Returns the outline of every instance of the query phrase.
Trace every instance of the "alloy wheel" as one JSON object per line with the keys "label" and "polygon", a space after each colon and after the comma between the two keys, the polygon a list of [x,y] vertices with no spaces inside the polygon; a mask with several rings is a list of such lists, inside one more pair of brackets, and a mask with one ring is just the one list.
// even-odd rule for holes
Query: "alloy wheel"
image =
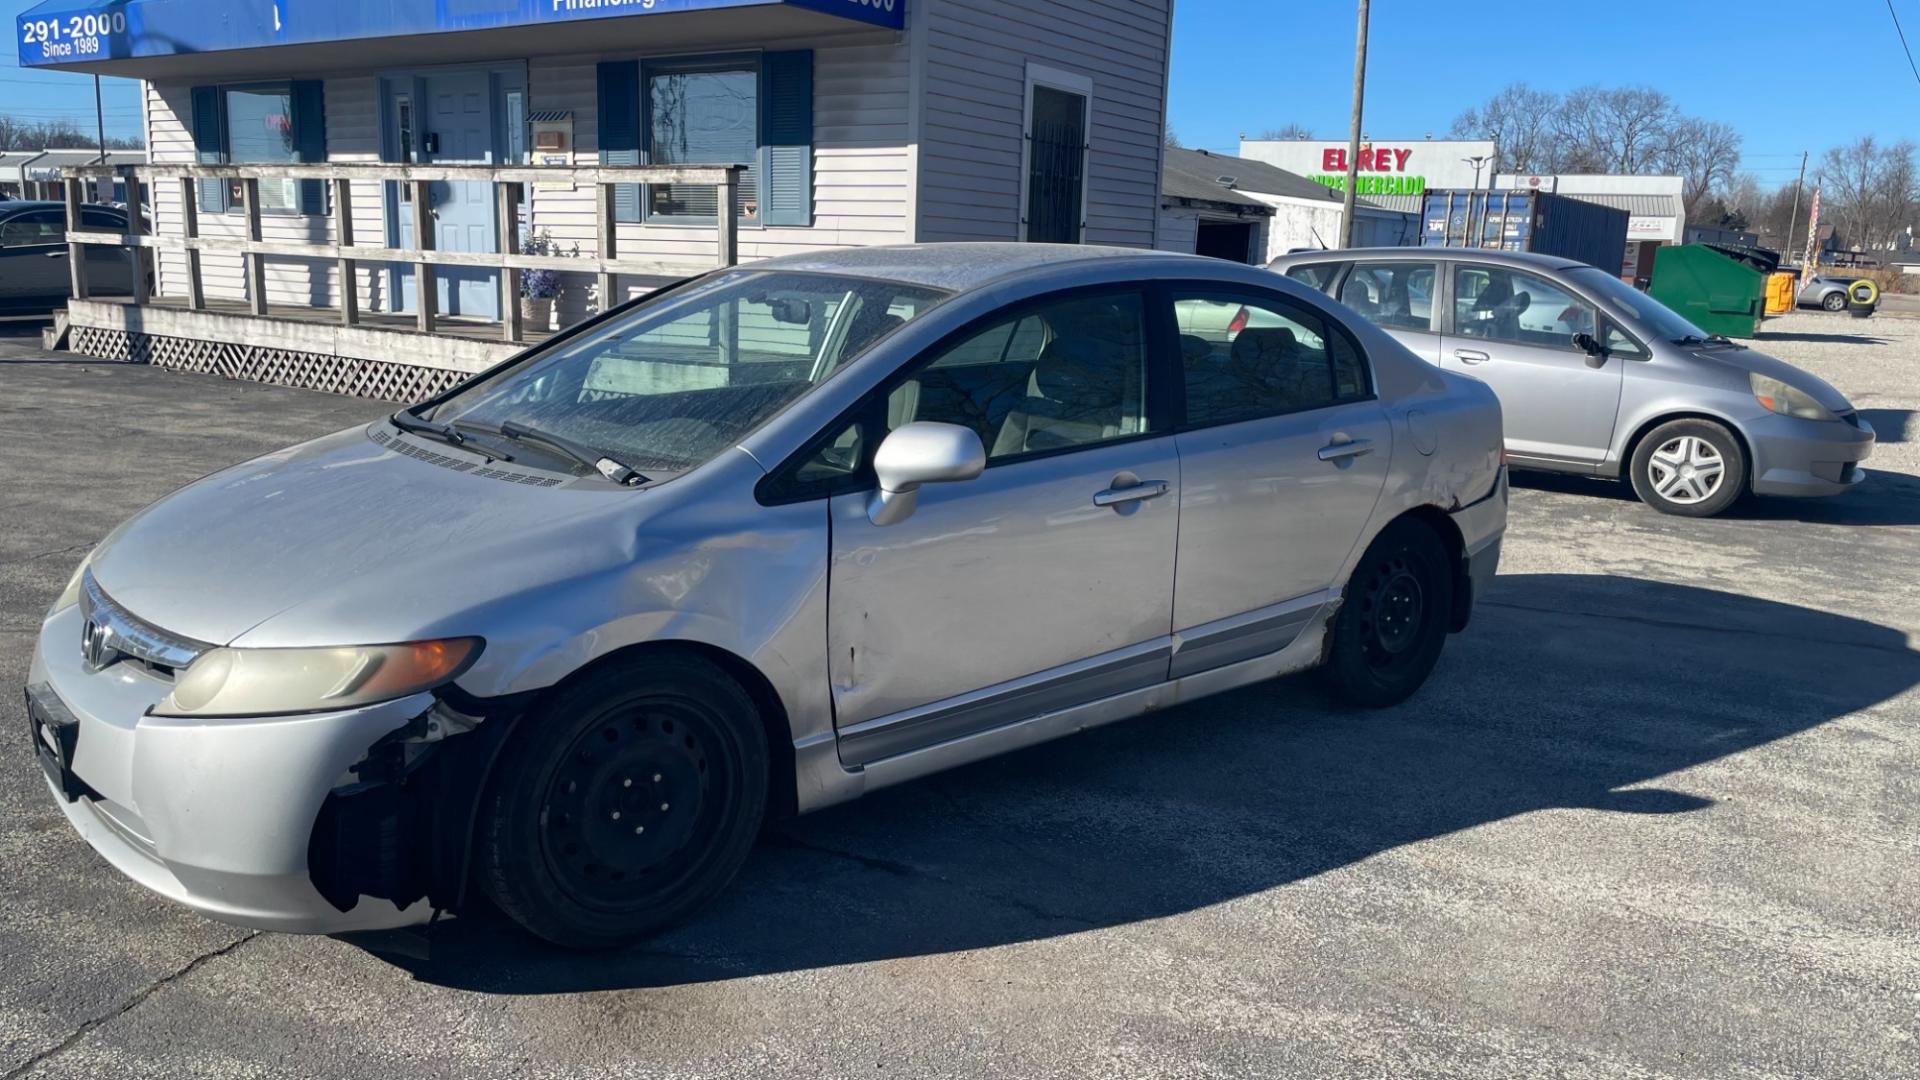
{"label": "alloy wheel", "polygon": [[1705,501],[1718,491],[1725,478],[1725,463],[1719,451],[1706,439],[1692,435],[1680,435],[1663,443],[1654,450],[1648,462],[1649,477],[1654,491],[1663,498],[1680,505],[1692,505]]}

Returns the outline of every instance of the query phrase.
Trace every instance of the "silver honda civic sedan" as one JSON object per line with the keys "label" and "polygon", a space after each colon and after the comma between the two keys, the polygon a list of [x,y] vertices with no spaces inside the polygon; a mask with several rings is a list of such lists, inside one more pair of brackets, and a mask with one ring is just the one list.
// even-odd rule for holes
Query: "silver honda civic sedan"
{"label": "silver honda civic sedan", "polygon": [[1708,334],[1677,313],[1604,270],[1568,259],[1463,248],[1379,248],[1292,255],[1273,261],[1271,268],[1332,295],[1440,369],[1471,375],[1493,388],[1504,406],[1506,445],[1513,467],[1627,479],[1644,502],[1663,512],[1691,516],[1718,515],[1743,495],[1819,496],[1837,494],[1862,481],[1876,434],[1840,392],[1821,379],[1745,345]]}
{"label": "silver honda civic sedan", "polygon": [[1317,665],[1335,692],[1365,706],[1400,702],[1421,685],[1495,570],[1508,509],[1499,406],[1484,385],[1439,371],[1318,294],[1263,270],[1189,256],[1079,247],[971,245],[883,248],[779,258],[678,283],[592,320],[422,405],[228,469],[178,490],[115,530],[88,556],[45,618],[26,687],[34,750],[68,819],[109,863],[151,889],[221,920],[281,931],[328,932],[412,925],[484,895],[538,936],[579,948],[623,943],[697,911],[737,872],[766,817],[813,810],[963,763]]}

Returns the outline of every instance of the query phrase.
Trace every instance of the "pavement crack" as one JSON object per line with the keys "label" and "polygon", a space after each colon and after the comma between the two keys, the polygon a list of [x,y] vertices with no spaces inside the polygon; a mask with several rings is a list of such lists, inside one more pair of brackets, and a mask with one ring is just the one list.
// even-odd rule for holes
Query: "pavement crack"
{"label": "pavement crack", "polygon": [[197,956],[188,963],[139,990],[113,1010],[85,1021],[58,1043],[39,1052],[0,1076],[0,1080],[16,1080],[66,1052],[95,1030],[131,1011],[159,990],[186,978],[206,963],[229,954],[259,935],[262,931],[251,931],[226,945]]}
{"label": "pavement crack", "polygon": [[[854,862],[865,867],[897,877],[920,877],[964,890],[978,897],[1013,908],[1042,921],[1070,923],[1087,929],[1097,929],[1107,924],[1083,916],[1052,910],[1025,898],[987,890],[902,862],[805,841],[791,835],[777,833],[777,843],[805,851]],[[0,1080],[13,1080],[10,1076]]]}

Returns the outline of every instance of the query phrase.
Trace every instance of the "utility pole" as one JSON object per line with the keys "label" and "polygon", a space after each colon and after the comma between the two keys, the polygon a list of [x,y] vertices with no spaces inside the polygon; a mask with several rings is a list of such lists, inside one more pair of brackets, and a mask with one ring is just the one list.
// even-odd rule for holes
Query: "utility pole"
{"label": "utility pole", "polygon": [[1796,226],[1801,193],[1808,156],[1808,151],[1804,151],[1798,177],[1795,184],[1793,209],[1789,219],[1789,229],[1782,253],[1783,258],[1791,257],[1793,249],[1793,233]]}
{"label": "utility pole", "polygon": [[1347,169],[1343,197],[1343,216],[1341,230],[1341,248],[1352,247],[1354,233],[1359,152],[1361,139],[1369,16],[1369,0],[1358,0],[1357,35],[1350,137],[1347,159]]}
{"label": "utility pole", "polygon": [[95,92],[98,146],[101,156],[101,162],[105,163],[106,147],[104,129],[104,115],[102,102],[101,77],[97,74],[93,76]]}

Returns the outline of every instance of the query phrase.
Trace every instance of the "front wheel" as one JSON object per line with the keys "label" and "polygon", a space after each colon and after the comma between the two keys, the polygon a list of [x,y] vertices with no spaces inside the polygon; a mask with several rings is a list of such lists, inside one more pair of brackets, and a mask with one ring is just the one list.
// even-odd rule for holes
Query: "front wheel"
{"label": "front wheel", "polygon": [[1637,494],[1649,505],[1661,512],[1680,516],[1707,517],[1723,512],[1739,498],[1745,487],[1746,463],[1741,445],[1728,429],[1710,420],[1680,419],[1660,425],[1639,442],[1630,464],[1630,479]]}
{"label": "front wheel", "polygon": [[529,931],[562,947],[599,948],[625,944],[687,917],[722,890],[747,859],[766,808],[769,769],[764,732],[751,697],[720,668],[696,655],[665,653],[610,663],[560,690],[516,730],[484,803],[479,842],[482,887],[500,908]]}
{"label": "front wheel", "polygon": [[1836,292],[1825,295],[1822,300],[1822,307],[1829,312],[1841,312],[1847,307],[1847,298],[1845,292]]}
{"label": "front wheel", "polygon": [[1423,684],[1437,663],[1445,639],[1452,610],[1454,580],[1445,546],[1432,528],[1417,520],[1399,519],[1382,531],[1362,556],[1349,581],[1331,632],[1333,645],[1322,675],[1335,694],[1363,707],[1384,707],[1404,701]]}

